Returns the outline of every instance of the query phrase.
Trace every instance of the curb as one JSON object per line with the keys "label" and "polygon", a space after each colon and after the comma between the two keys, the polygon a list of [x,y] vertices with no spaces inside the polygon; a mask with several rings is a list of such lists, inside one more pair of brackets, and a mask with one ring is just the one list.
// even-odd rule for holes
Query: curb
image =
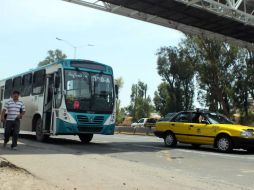
{"label": "curb", "polygon": [[154,128],[146,127],[134,127],[136,128],[131,127],[121,126],[117,126],[115,129],[115,133],[119,134],[134,135],[150,136],[154,136]]}

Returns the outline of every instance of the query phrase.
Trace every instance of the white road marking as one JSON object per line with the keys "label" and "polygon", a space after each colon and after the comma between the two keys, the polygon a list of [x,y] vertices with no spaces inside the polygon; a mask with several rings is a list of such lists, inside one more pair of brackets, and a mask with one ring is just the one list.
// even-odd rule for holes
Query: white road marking
{"label": "white road marking", "polygon": [[101,136],[102,138],[113,139],[127,140],[131,140],[134,141],[135,139],[135,142],[144,142],[145,139],[146,141],[146,142],[160,142],[159,140],[157,141],[156,140],[155,138],[151,137],[135,136],[130,136],[124,135],[126,136],[118,135],[117,136],[115,135],[113,136]]}
{"label": "white road marking", "polygon": [[177,149],[177,151],[192,153],[200,154],[203,155],[207,155],[220,157],[233,158],[239,158],[243,159],[254,160],[254,157],[238,156],[228,154],[220,153],[204,152],[197,151],[187,150]]}
{"label": "white road marking", "polygon": [[254,173],[254,170],[241,170],[242,173]]}
{"label": "white road marking", "polygon": [[[193,153],[202,155],[206,155],[219,157],[230,158],[237,158],[250,160],[254,160],[254,157],[247,157],[247,154],[246,156],[234,155],[227,154],[221,153],[207,152],[203,152],[196,150],[189,150],[177,149],[177,148],[173,150],[181,152]],[[120,135],[118,136],[112,136],[116,139],[130,140],[134,139],[134,137],[136,141],[135,142],[142,142],[142,138],[151,139],[151,137],[143,137],[139,138],[139,140],[136,138],[135,138],[136,136],[127,136],[130,138],[126,138],[126,136],[124,136],[120,137]],[[131,145],[134,146],[147,148],[150,148],[160,150],[170,150],[172,149],[166,148],[153,146],[149,145],[133,144]],[[151,142],[150,140],[149,142]],[[154,142],[153,140],[152,142]]]}
{"label": "white road marking", "polygon": [[[238,156],[232,155],[221,153],[206,152],[202,152],[195,150],[189,150],[177,149],[178,148],[174,149],[175,151],[191,153],[199,154],[204,155],[214,156],[228,158],[239,158],[243,159],[254,160],[254,157]],[[149,148],[157,149],[162,150],[167,150],[169,151],[173,149],[171,149],[165,148],[152,146],[146,145],[132,144],[133,146]]]}
{"label": "white road marking", "polygon": [[141,147],[150,148],[162,150],[170,150],[168,148],[158,147],[146,145],[134,144],[131,145]]}
{"label": "white road marking", "polygon": [[110,141],[100,140],[95,140],[92,142],[97,143],[95,142],[100,143],[110,143]]}

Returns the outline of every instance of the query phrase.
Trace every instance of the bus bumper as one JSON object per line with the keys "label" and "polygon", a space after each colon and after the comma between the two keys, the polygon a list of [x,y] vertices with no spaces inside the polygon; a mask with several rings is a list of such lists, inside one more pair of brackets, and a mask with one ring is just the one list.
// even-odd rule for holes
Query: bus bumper
{"label": "bus bumper", "polygon": [[56,120],[56,131],[55,135],[74,135],[82,133],[102,134],[107,135],[114,135],[115,125],[111,125],[95,126],[89,126],[73,124],[66,122],[58,118]]}

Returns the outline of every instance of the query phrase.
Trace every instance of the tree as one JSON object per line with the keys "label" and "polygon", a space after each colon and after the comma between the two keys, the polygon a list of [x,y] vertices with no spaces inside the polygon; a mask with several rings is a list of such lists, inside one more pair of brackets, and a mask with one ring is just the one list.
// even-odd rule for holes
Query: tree
{"label": "tree", "polygon": [[169,83],[163,82],[158,86],[158,90],[156,91],[154,95],[154,99],[153,99],[156,111],[157,111],[163,116],[170,112],[174,112],[175,109],[174,106],[175,105],[171,98],[170,93],[169,95],[170,88],[168,84]]}
{"label": "tree", "polygon": [[249,89],[249,93],[250,93],[252,98],[254,99],[254,82],[253,84],[254,78],[254,51],[248,50],[245,51],[248,52],[244,55],[246,55],[245,62],[246,60],[247,70],[247,77],[248,75],[247,81]]}
{"label": "tree", "polygon": [[229,116],[232,111],[240,110],[246,116],[248,116],[249,110],[249,99],[251,96],[254,100],[254,52],[231,44],[201,37],[188,35],[185,39],[181,41],[178,47],[165,47],[160,49],[157,54],[158,56],[157,66],[158,72],[166,84],[162,83],[160,85],[155,93],[154,103],[156,108],[162,115],[168,112],[178,111],[184,109],[188,109],[191,107],[194,91],[194,84],[193,79],[196,80],[198,92],[197,93],[199,103],[213,111],[220,111]]}
{"label": "tree", "polygon": [[[164,47],[160,49],[157,54],[158,55],[157,66],[158,73],[162,78],[168,85],[167,90],[168,88],[168,94],[170,98],[170,107],[168,110],[173,112],[178,111],[191,109],[193,105],[194,87],[194,79],[195,69],[194,71],[195,63],[193,57],[185,47],[181,46],[179,48],[173,47]],[[165,93],[165,84],[164,86],[164,95]],[[158,96],[156,101],[158,102]],[[156,94],[159,95],[161,93]],[[158,89],[161,90],[163,89]]]}
{"label": "tree", "polygon": [[57,49],[55,50],[50,50],[48,51],[48,55],[43,61],[39,62],[38,66],[40,67],[46,65],[54,63],[58,61],[66,58],[67,57],[61,50]]}
{"label": "tree", "polygon": [[117,85],[119,89],[120,92],[120,90],[123,86],[124,82],[122,77],[118,77],[120,78],[116,78],[115,81],[115,85]]}
{"label": "tree", "polygon": [[254,54],[252,51],[245,49],[240,49],[237,63],[234,67],[234,72],[235,80],[233,85],[233,89],[234,93],[232,95],[234,103],[234,107],[239,109],[246,117],[248,117],[249,107],[249,97],[250,97],[254,98],[254,87],[253,83],[254,77]]}
{"label": "tree", "polygon": [[[121,103],[120,99],[117,99],[116,102],[116,123],[119,124],[122,122],[125,116],[125,112],[124,108],[121,108]],[[115,84],[117,85],[119,89],[119,94],[120,92],[120,91],[123,86],[124,82],[123,83],[123,78],[121,77],[115,79]]]}
{"label": "tree", "polygon": [[138,81],[138,83],[132,85],[131,94],[131,102],[130,104],[127,108],[127,110],[131,116],[132,116],[134,121],[138,120],[138,119],[146,117],[150,117],[150,115],[153,109],[153,107],[151,103],[151,99],[148,95],[147,97],[147,88],[148,90],[147,84],[141,81]]}
{"label": "tree", "polygon": [[232,74],[235,65],[237,65],[239,48],[235,46],[228,44],[224,42],[218,41],[212,39],[208,39],[200,37],[187,36],[186,40],[183,42],[183,46],[192,54],[196,61],[197,77],[197,81],[201,90],[199,93],[201,95],[205,98],[209,109],[215,111],[222,110],[224,114],[228,115],[232,106],[232,100],[231,96],[233,92],[232,86],[235,80]]}

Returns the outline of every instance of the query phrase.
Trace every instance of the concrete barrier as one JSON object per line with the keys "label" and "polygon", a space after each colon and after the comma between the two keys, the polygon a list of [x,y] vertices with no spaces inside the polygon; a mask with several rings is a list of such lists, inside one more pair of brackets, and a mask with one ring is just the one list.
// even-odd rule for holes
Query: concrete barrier
{"label": "concrete barrier", "polygon": [[133,128],[135,127],[125,126],[116,126],[115,131],[115,133],[135,135],[142,135],[153,136],[154,134],[153,132],[154,130],[153,126],[152,128],[148,127],[137,127]]}

